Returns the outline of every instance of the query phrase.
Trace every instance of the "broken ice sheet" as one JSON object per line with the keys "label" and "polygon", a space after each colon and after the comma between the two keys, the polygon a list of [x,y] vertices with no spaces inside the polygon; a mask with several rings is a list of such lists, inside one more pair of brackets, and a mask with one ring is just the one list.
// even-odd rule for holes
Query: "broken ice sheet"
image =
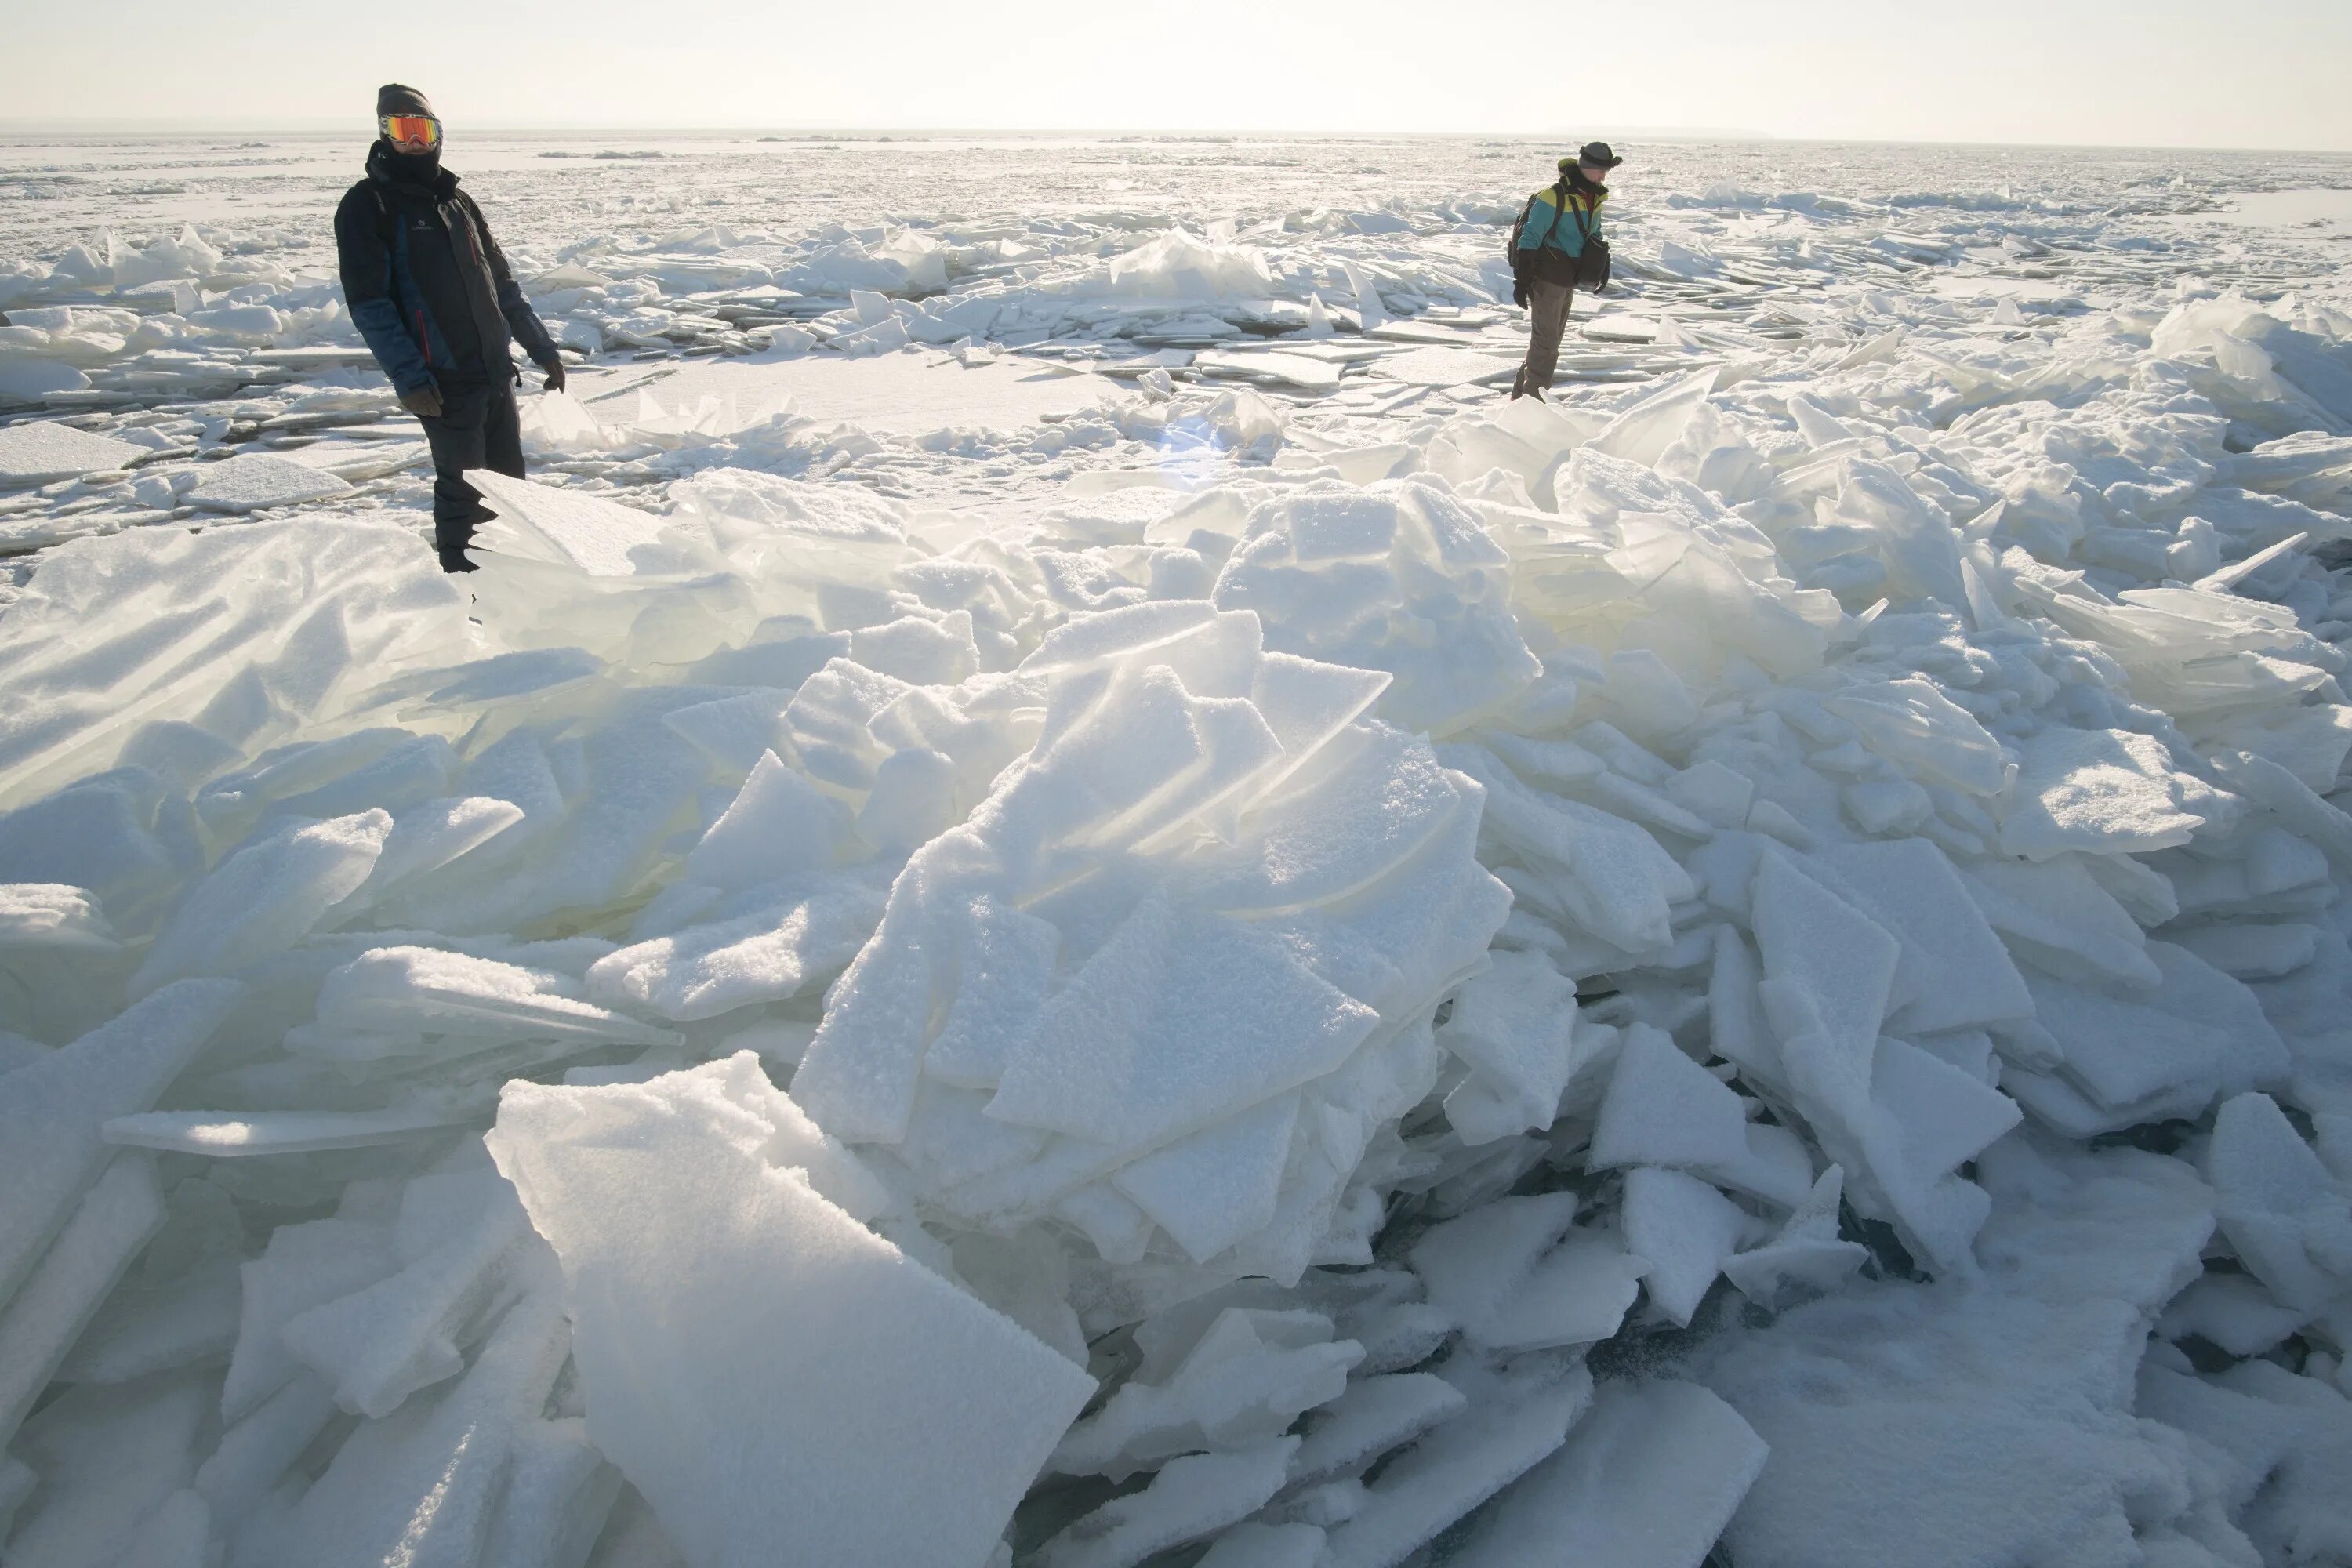
{"label": "broken ice sheet", "polygon": [[510,1086],[489,1145],[562,1263],[590,1436],[651,1500],[666,1529],[699,1562],[753,1564],[788,1538],[826,1559],[964,1566],[985,1559],[1023,1491],[1096,1385],[1066,1360],[858,1223],[811,1184],[824,1173],[768,1163],[782,1094],[748,1083],[740,1101],[725,1088],[725,1063],[640,1084],[575,1089]]}

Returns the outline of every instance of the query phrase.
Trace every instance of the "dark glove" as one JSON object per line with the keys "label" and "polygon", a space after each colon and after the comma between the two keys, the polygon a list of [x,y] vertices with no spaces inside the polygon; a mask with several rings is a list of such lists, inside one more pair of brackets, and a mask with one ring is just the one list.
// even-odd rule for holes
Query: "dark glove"
{"label": "dark glove", "polygon": [[443,404],[436,386],[429,383],[402,394],[399,399],[403,407],[410,413],[422,418],[438,418],[443,413]]}
{"label": "dark glove", "polygon": [[1515,274],[1513,292],[1513,300],[1516,306],[1522,309],[1528,308],[1530,296],[1525,278]]}
{"label": "dark glove", "polygon": [[544,389],[550,392],[562,392],[566,385],[566,372],[563,363],[559,356],[540,362],[540,367],[545,374]]}

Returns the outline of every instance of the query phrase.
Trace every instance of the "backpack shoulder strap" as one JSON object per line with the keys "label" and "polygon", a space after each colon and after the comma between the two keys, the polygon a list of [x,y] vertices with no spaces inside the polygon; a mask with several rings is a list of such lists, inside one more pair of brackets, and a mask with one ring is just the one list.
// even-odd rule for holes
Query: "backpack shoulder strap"
{"label": "backpack shoulder strap", "polygon": [[1557,233],[1559,222],[1568,213],[1569,185],[1564,176],[1550,188],[1554,198],[1554,213],[1550,227],[1547,232],[1545,243],[1549,243]]}

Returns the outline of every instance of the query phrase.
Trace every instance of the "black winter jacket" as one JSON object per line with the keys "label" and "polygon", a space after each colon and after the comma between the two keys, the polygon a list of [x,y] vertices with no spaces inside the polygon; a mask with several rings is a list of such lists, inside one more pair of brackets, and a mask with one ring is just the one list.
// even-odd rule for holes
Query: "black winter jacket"
{"label": "black winter jacket", "polygon": [[522,294],[472,197],[459,191],[457,175],[440,170],[423,182],[410,174],[387,144],[379,141],[368,154],[368,174],[346,193],[334,216],[341,277],[348,308],[365,342],[396,390],[404,394],[434,383],[465,384],[509,380],[516,374],[507,346],[509,332],[536,363],[548,364],[561,358],[546,329]]}

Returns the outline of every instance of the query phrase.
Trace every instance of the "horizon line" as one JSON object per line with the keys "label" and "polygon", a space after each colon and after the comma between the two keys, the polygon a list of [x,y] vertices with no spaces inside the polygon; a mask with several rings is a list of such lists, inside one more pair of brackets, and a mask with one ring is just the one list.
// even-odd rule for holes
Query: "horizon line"
{"label": "horizon line", "polygon": [[[2352,157],[2352,147],[2262,147],[2213,142],[2168,144],[2091,141],[2014,141],[1918,137],[1796,135],[1739,128],[1609,125],[1546,131],[1322,129],[1250,127],[1016,127],[731,122],[715,124],[577,122],[489,120],[471,128],[478,134],[774,137],[800,140],[1075,139],[1175,139],[1482,140],[1544,142],[1593,134],[1678,142],[1757,142],[1790,145],[1923,147],[2005,150],[2083,150],[2147,153],[2231,153]],[[83,134],[184,136],[209,134],[295,135],[359,133],[341,116],[247,121],[218,118],[89,117],[37,120],[0,117],[0,137]]]}

